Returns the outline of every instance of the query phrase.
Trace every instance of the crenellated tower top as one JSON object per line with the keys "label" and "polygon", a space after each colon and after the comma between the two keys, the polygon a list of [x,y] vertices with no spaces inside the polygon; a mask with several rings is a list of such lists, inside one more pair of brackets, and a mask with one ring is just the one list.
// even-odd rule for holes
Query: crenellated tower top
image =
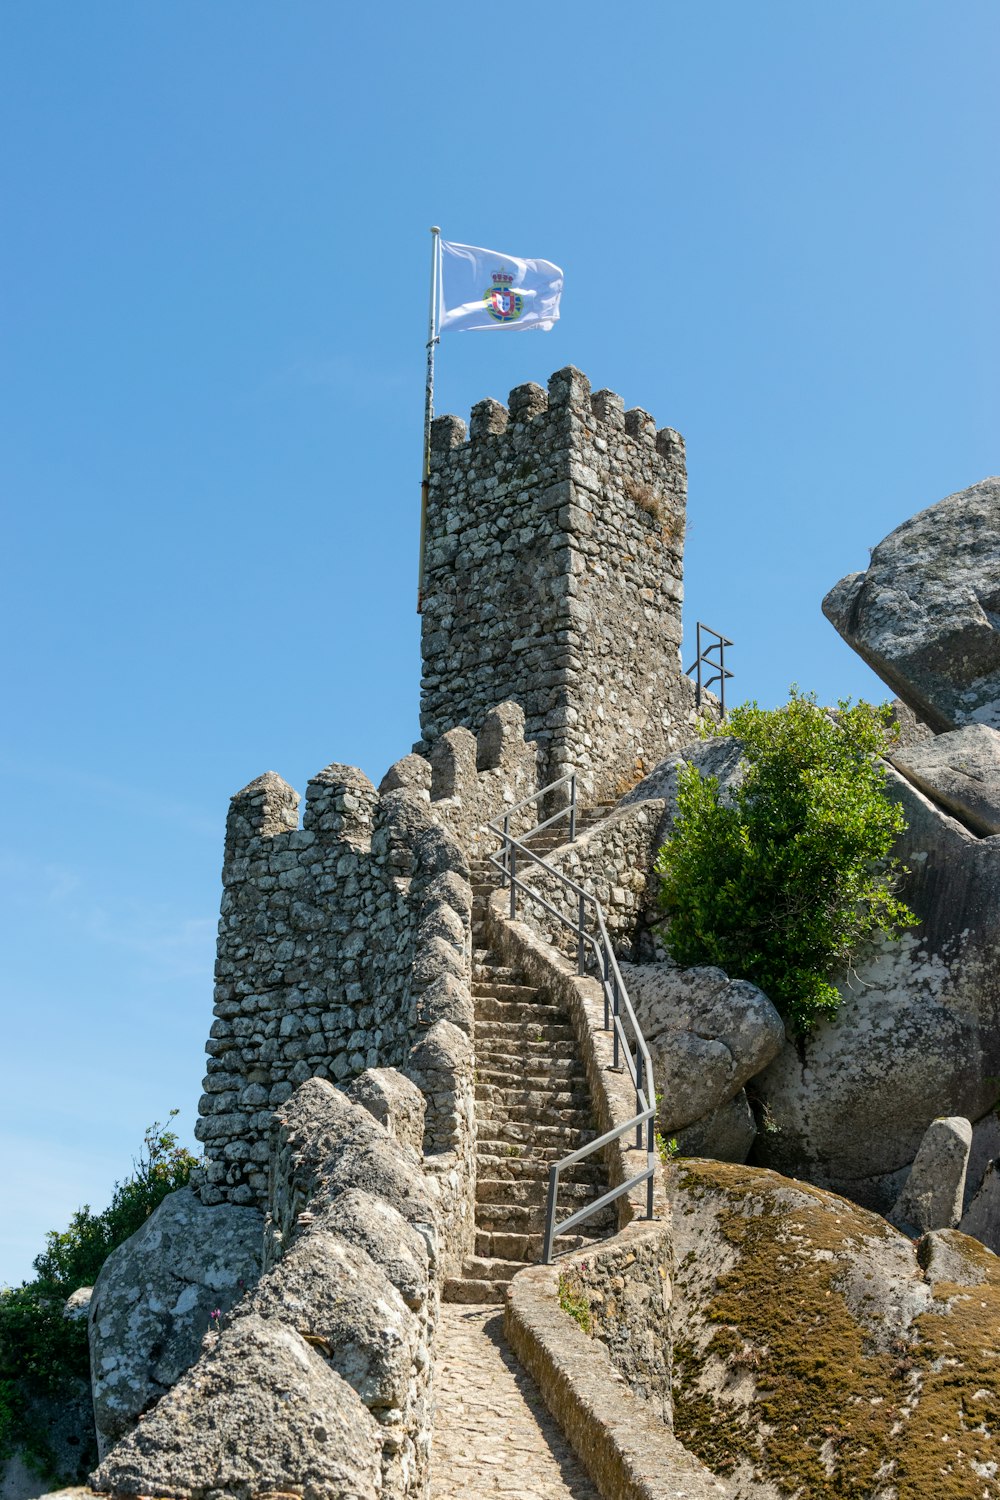
{"label": "crenellated tower top", "polygon": [[628,409],[612,391],[591,392],[587,377],[571,366],[551,376],[547,391],[532,383],[514,388],[507,404],[485,399],[472,409],[470,426],[452,415],[433,423],[424,587],[421,725],[425,746],[459,724],[477,732],[492,705],[507,697],[523,706],[529,738],[538,739],[548,780],[577,769],[591,796],[609,797],[691,736],[694,689],[681,670],[680,651],[686,480],[684,439],[639,408]]}

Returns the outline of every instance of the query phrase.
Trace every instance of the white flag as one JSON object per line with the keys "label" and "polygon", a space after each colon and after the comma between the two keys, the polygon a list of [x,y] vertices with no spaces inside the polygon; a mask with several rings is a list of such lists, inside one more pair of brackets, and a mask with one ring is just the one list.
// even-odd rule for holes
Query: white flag
{"label": "white flag", "polygon": [[513,257],[482,248],[442,241],[439,316],[439,331],[489,329],[508,327],[550,330],[559,316],[559,305],[563,284],[563,274],[560,268],[545,260]]}

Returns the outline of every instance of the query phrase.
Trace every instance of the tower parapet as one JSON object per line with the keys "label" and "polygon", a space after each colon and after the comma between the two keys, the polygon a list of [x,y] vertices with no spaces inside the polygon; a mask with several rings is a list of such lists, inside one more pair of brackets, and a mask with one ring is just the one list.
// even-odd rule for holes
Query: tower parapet
{"label": "tower parapet", "polygon": [[421,725],[425,747],[459,726],[479,732],[490,707],[503,697],[523,707],[527,737],[538,741],[546,780],[576,769],[591,796],[609,796],[690,737],[694,714],[694,688],[680,668],[686,478],[684,440],[608,390],[592,394],[586,377],[572,366],[551,376],[547,392],[532,383],[512,390],[507,407],[492,399],[473,407],[468,439],[464,422],[447,415],[433,424],[424,585]]}

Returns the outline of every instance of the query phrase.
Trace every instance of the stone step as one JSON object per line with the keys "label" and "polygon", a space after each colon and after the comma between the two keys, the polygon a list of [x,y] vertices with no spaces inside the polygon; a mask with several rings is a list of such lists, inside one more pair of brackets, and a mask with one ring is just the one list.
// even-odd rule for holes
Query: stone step
{"label": "stone step", "polygon": [[521,1085],[525,1090],[535,1092],[557,1087],[560,1091],[576,1087],[586,1089],[588,1085],[586,1075],[579,1061],[573,1057],[557,1058],[526,1054],[522,1058],[503,1055],[492,1057],[479,1051],[476,1062],[476,1076],[478,1081],[507,1089]]}
{"label": "stone step", "polygon": [[491,980],[474,982],[473,993],[475,999],[490,999],[503,1003],[532,1004],[536,1003],[549,1004],[549,1001],[539,1001],[540,987]]}
{"label": "stone step", "polygon": [[569,1019],[565,1010],[540,991],[531,999],[508,999],[491,992],[498,989],[515,989],[512,985],[483,986],[473,985],[476,1021],[494,1021],[501,1024],[521,1026],[535,1024],[569,1026]]}
{"label": "stone step", "polygon": [[573,1041],[567,1040],[549,1042],[508,1038],[477,1037],[476,1060],[492,1066],[525,1066],[536,1072],[544,1069],[547,1060],[553,1063],[558,1062],[575,1061],[583,1076],[583,1066],[578,1056],[578,1049]]}
{"label": "stone step", "polygon": [[518,1260],[507,1260],[500,1258],[489,1258],[475,1255],[465,1257],[462,1267],[463,1278],[509,1282],[528,1262]]}
{"label": "stone step", "polygon": [[474,958],[472,969],[473,984],[480,983],[517,984],[522,982],[517,970],[509,966],[498,964],[491,965],[481,960]]}
{"label": "stone step", "polygon": [[[589,1109],[516,1105],[505,1105],[499,1100],[480,1107],[480,1117],[489,1128],[505,1124],[522,1125],[531,1131],[556,1126],[568,1128],[571,1133],[582,1132],[591,1127],[593,1118]],[[567,1152],[576,1148],[568,1147]]]}
{"label": "stone step", "polygon": [[[483,1174],[492,1176],[503,1175],[499,1168],[505,1163],[526,1163],[541,1174],[546,1175],[551,1164],[573,1153],[588,1142],[580,1138],[585,1132],[567,1131],[563,1140],[551,1140],[546,1144],[489,1139],[480,1135],[477,1145],[477,1159],[490,1169]],[[603,1156],[599,1151],[568,1171],[585,1173],[596,1172],[599,1177],[603,1175]]]}
{"label": "stone step", "polygon": [[[528,1264],[536,1264],[540,1262],[544,1240],[543,1233],[477,1230],[475,1237],[475,1252],[478,1257],[488,1258],[519,1259]],[[553,1248],[555,1253],[559,1253],[583,1249],[596,1242],[599,1237],[591,1235],[571,1234],[556,1237]]]}
{"label": "stone step", "polygon": [[515,1042],[528,1031],[528,1041],[576,1041],[576,1032],[563,1020],[554,1020],[560,1012],[554,1007],[542,1016],[535,1016],[529,1011],[511,1014],[496,1010],[488,1000],[483,1008],[484,1014],[478,1014],[475,1018],[475,1038],[483,1041],[490,1037],[507,1038]]}
{"label": "stone step", "polygon": [[559,1123],[543,1124],[537,1122],[501,1121],[483,1119],[479,1122],[478,1147],[498,1156],[504,1154],[504,1148],[522,1146],[525,1152],[536,1154],[543,1160],[561,1158],[597,1138],[598,1133],[591,1123],[580,1127],[566,1126]]}
{"label": "stone step", "polygon": [[511,1283],[506,1280],[484,1280],[461,1277],[463,1278],[446,1278],[442,1288],[442,1301],[450,1303],[465,1303],[485,1305],[503,1305]]}
{"label": "stone step", "polygon": [[584,1083],[576,1087],[564,1087],[557,1089],[548,1089],[543,1086],[533,1089],[478,1081],[475,1087],[475,1099],[486,1106],[501,1105],[508,1110],[519,1107],[529,1109],[550,1110],[586,1110],[590,1103],[589,1091]]}
{"label": "stone step", "polygon": [[[494,1179],[486,1178],[478,1180],[476,1191],[476,1223],[480,1222],[480,1206],[489,1206],[490,1211],[498,1207],[544,1207],[547,1193],[547,1180],[527,1178],[515,1179]],[[559,1205],[572,1205],[571,1211],[601,1196],[604,1187],[593,1182],[564,1181],[560,1176]]]}
{"label": "stone step", "polygon": [[[485,1180],[537,1180],[547,1183],[552,1163],[571,1153],[570,1150],[553,1151],[546,1159],[533,1155],[513,1156],[503,1155],[477,1150],[477,1176]],[[560,1176],[560,1181],[598,1184],[603,1190],[606,1174],[598,1152],[592,1159],[594,1164],[584,1161],[566,1169]]]}
{"label": "stone step", "polygon": [[[539,1204],[477,1203],[476,1216],[477,1233],[542,1234],[545,1226],[545,1209],[544,1202]],[[584,1222],[592,1235],[601,1230],[609,1229],[617,1224],[614,1204],[610,1204],[597,1211],[593,1217]],[[556,1218],[563,1218],[584,1204],[560,1192]]]}

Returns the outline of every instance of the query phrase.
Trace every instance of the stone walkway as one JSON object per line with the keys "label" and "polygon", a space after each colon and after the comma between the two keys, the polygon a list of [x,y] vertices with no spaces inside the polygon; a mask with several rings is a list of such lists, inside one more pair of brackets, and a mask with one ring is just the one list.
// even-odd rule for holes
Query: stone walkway
{"label": "stone walkway", "polygon": [[585,1500],[601,1499],[545,1406],[533,1382],[506,1347],[502,1333],[503,1313],[494,1305],[443,1304],[436,1343],[436,1414],[432,1454],[431,1500]]}

